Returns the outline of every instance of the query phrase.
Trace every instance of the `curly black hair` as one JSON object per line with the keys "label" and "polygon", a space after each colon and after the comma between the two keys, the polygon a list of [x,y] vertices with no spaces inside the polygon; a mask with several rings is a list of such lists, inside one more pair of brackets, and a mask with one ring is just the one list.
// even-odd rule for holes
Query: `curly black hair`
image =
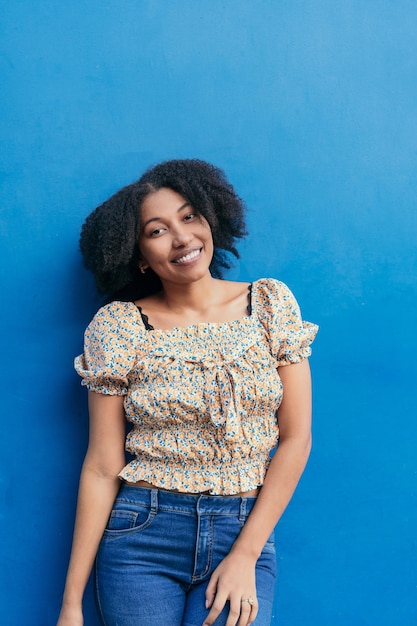
{"label": "curly black hair", "polygon": [[85,267],[93,272],[98,292],[107,295],[108,299],[133,300],[160,291],[161,283],[157,275],[150,269],[143,275],[138,270],[139,257],[140,208],[146,196],[163,188],[169,188],[181,195],[206,218],[211,228],[214,246],[214,254],[210,269],[214,277],[222,277],[222,268],[230,268],[227,253],[240,257],[234,242],[247,234],[244,215],[245,205],[226,178],[222,170],[204,161],[196,159],[166,161],[148,169],[138,181],[123,188],[98,207],[87,217],[81,232],[80,245]]}

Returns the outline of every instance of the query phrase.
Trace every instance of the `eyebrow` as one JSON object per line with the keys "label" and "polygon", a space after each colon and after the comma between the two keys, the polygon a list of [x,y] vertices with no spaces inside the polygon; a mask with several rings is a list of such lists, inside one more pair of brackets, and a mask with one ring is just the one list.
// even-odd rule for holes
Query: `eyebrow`
{"label": "eyebrow", "polygon": [[[153,217],[146,221],[142,226],[142,228],[145,228],[148,224],[154,222],[159,221],[163,218],[157,217]],[[178,213],[182,210],[188,206],[192,206],[189,204],[191,203],[187,201],[177,209],[177,213]]]}

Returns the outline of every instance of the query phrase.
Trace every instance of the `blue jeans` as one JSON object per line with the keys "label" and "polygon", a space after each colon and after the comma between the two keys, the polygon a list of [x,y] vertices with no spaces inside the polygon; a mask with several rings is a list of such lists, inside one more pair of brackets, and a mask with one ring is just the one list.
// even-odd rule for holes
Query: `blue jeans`
{"label": "blue jeans", "polygon": [[[213,571],[229,552],[256,500],[252,497],[193,495],[123,485],[116,500],[100,545],[96,561],[96,590],[98,607],[104,626],[201,626],[209,612],[205,607],[205,591]],[[254,624],[258,626],[270,626],[276,570],[274,539],[272,533],[255,567],[259,612]],[[224,626],[230,609],[228,603],[215,622],[215,626]]]}

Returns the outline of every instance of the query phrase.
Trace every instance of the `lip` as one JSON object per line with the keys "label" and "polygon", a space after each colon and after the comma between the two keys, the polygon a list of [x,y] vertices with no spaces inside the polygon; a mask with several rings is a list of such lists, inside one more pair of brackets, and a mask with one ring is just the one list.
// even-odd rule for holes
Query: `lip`
{"label": "lip", "polygon": [[[203,249],[200,245],[199,247],[195,247],[185,251],[181,251],[181,253],[176,255],[171,261],[171,263],[179,265],[186,265],[191,263],[199,259],[201,255]],[[178,261],[183,258],[191,254],[195,253],[198,252],[195,256],[188,260],[184,261],[183,260],[180,264]]]}

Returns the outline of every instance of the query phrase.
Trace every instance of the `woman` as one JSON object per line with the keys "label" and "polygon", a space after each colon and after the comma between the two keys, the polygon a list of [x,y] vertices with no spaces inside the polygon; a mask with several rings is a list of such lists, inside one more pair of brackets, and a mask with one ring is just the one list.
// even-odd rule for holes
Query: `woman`
{"label": "woman", "polygon": [[[311,396],[308,358],[317,327],[301,321],[297,303],[286,285],[273,279],[261,279],[251,284],[220,280],[221,269],[228,266],[227,253],[238,255],[234,242],[245,234],[244,205],[219,169],[199,160],[168,161],[148,170],[138,182],[121,190],[87,217],[81,236],[81,246],[86,266],[93,271],[100,292],[114,294],[107,305],[100,309],[86,331],[84,354],[76,359],[76,368],[89,390],[90,440],[81,475],[73,546],[58,626],[82,625],[82,594],[95,559],[99,614],[106,626],[189,626],[270,624],[276,568],[273,531],[291,497],[307,461],[311,444]],[[126,465],[125,448],[133,457]],[[126,439],[126,418],[132,425]],[[271,459],[270,453],[279,440],[279,447]]]}

